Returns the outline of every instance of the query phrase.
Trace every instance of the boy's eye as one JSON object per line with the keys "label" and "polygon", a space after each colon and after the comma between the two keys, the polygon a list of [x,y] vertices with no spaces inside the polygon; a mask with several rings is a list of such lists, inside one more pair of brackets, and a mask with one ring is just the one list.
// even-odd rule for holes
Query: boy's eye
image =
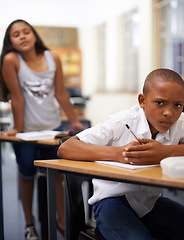
{"label": "boy's eye", "polygon": [[156,101],[157,104],[161,106],[163,105],[163,102],[159,101]]}
{"label": "boy's eye", "polygon": [[180,104],[176,104],[174,105],[178,108],[181,108],[183,106]]}

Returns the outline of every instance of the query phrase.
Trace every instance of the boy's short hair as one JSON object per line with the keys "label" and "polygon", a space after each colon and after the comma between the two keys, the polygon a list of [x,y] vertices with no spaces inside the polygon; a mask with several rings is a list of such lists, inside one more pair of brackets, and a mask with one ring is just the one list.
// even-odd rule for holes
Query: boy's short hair
{"label": "boy's short hair", "polygon": [[147,91],[150,85],[151,84],[159,81],[168,82],[174,82],[180,84],[183,88],[184,86],[184,82],[182,78],[179,74],[172,70],[164,68],[158,68],[160,69],[156,69],[149,73],[145,80],[143,88],[143,93],[144,95]]}

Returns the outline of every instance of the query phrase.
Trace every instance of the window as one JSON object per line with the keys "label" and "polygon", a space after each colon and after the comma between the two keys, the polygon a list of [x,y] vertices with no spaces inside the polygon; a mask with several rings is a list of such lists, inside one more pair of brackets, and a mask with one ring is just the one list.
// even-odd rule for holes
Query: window
{"label": "window", "polygon": [[139,78],[138,80],[139,72],[139,52],[140,38],[139,19],[139,15],[137,11],[135,10],[136,11],[132,11],[127,14],[123,16],[123,20],[124,28],[123,26],[124,32],[124,61],[124,69],[123,67],[124,75],[123,73],[124,79],[123,78],[124,83],[124,90],[130,90],[130,91],[139,89],[138,88],[138,84]]}
{"label": "window", "polygon": [[139,79],[138,80],[139,72],[139,48],[140,42],[139,19],[139,15],[137,9],[122,16],[118,16],[101,25],[97,27],[97,33],[98,59],[97,57],[98,65],[98,85],[97,90],[100,91],[112,92],[127,91],[137,91]]}
{"label": "window", "polygon": [[97,34],[98,50],[97,48],[98,54],[98,60],[97,58],[98,64],[98,91],[103,91],[105,90],[106,82],[106,71],[105,73],[106,65],[106,61],[105,46],[106,34],[105,32],[106,28],[105,24],[103,24],[97,27]]}
{"label": "window", "polygon": [[160,35],[159,33],[160,51],[160,63],[161,67],[164,67],[172,69],[179,73],[183,78],[184,76],[184,23],[183,25],[184,19],[184,0],[159,0],[156,5],[156,9],[158,12],[158,19],[157,17],[159,29]]}

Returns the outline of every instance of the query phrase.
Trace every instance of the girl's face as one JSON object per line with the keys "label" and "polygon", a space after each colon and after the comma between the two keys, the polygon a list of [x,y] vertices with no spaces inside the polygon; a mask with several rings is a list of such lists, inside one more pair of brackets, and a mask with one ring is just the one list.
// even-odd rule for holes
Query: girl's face
{"label": "girl's face", "polygon": [[21,53],[29,51],[35,47],[36,37],[33,32],[29,25],[23,22],[17,22],[19,23],[15,23],[11,28],[10,33],[10,40],[14,49],[19,52]]}

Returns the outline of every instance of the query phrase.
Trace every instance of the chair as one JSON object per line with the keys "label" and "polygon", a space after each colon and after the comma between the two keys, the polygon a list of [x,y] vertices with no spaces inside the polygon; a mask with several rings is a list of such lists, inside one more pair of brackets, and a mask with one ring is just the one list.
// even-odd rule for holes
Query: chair
{"label": "chair", "polygon": [[72,240],[105,240],[105,238],[104,238],[96,227],[94,221],[93,224],[85,222],[85,217],[84,204],[81,185],[84,181],[88,181],[89,185],[89,190],[90,188],[90,184],[92,187],[92,183],[90,178],[82,177],[71,175],[64,175],[65,189],[66,197],[65,204],[65,211],[67,211],[68,219],[65,220],[68,222],[69,234],[69,239]]}
{"label": "chair", "polygon": [[[63,120],[62,123],[62,129],[63,131],[67,131],[67,130],[71,129],[71,125],[69,121],[67,120]],[[84,120],[80,120],[80,121],[83,125],[85,129],[88,128],[92,127],[91,126],[91,122],[89,120],[83,119]]]}
{"label": "chair", "polygon": [[[84,203],[82,191],[82,187],[81,187],[83,182],[86,181],[89,183],[89,195],[93,194],[92,193],[92,180],[91,178],[75,176],[76,175],[69,175],[64,175],[65,197],[65,202],[66,220],[68,224],[68,228],[69,238],[67,239],[74,240],[105,240],[105,238],[104,238],[96,227],[94,221],[93,224],[85,222],[85,216]],[[65,139],[61,139],[61,143],[67,140],[66,137]],[[92,210],[89,206],[89,211],[93,211]]]}

